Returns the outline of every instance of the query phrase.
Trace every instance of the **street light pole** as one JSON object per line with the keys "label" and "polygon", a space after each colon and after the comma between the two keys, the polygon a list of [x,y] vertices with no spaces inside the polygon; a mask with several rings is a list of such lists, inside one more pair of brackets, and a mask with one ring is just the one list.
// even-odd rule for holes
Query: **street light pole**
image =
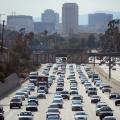
{"label": "street light pole", "polygon": [[1,46],[1,54],[3,50],[4,38],[4,30],[5,24],[5,20],[3,20],[2,30],[1,41],[2,39]]}

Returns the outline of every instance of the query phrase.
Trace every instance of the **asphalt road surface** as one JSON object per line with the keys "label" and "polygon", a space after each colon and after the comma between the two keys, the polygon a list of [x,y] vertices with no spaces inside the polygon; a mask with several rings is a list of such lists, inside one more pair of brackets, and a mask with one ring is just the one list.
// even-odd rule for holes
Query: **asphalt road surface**
{"label": "asphalt road surface", "polygon": [[[88,115],[88,120],[99,120],[99,117],[96,116],[95,109],[96,104],[91,104],[91,100],[89,96],[88,98],[87,92],[86,94],[84,86],[80,83],[80,81],[79,76],[76,69],[76,65],[74,63],[74,70],[76,75],[77,83],[78,81],[79,94],[83,96],[84,104],[84,109]],[[53,97],[55,93],[56,86],[56,82],[54,82],[52,86],[51,86],[49,90],[49,94],[47,94],[47,98],[45,99],[39,99],[39,103],[38,112],[33,112],[34,116],[34,120],[46,120],[46,112],[49,106],[53,99]],[[0,102],[0,106],[1,104],[4,108],[5,114],[5,120],[18,120],[18,116],[17,116],[21,111],[25,111],[25,110],[27,103],[27,98],[23,103],[23,105],[21,109],[10,109],[9,106],[10,101],[13,96],[14,96],[16,91],[13,92],[13,93],[7,96],[3,99]],[[64,100],[63,109],[59,110],[61,111],[61,115],[62,120],[74,120],[74,113],[76,113],[71,110],[71,100]],[[101,100],[106,102],[114,111],[114,116],[118,119],[116,120],[120,120],[120,106],[115,106],[114,104],[114,100],[111,100],[108,98],[109,94],[107,93],[102,93],[99,89],[98,91],[98,95],[101,96]],[[69,85],[69,80],[66,79],[68,74],[69,69],[68,68],[69,65],[67,65],[66,69],[66,73],[64,83],[65,81],[64,88],[65,90],[69,90],[70,84]],[[27,85],[29,81],[28,81],[24,83],[18,90],[22,88],[22,87]],[[33,93],[32,91],[32,95],[36,95],[37,93],[37,88]],[[53,68],[51,68],[50,73],[51,75],[53,72]],[[42,69],[45,67],[43,65],[43,67]],[[83,70],[84,72],[84,68],[82,68]],[[41,71],[43,71],[42,70],[38,70]],[[57,75],[56,76],[57,78]]]}

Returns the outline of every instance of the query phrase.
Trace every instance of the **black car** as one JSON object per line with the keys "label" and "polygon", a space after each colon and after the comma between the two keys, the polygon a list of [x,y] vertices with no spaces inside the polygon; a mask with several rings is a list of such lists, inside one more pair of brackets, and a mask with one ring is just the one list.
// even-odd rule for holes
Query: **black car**
{"label": "black car", "polygon": [[91,98],[91,103],[98,103],[100,101],[100,97],[97,95],[93,95]]}
{"label": "black car", "polygon": [[0,115],[0,120],[4,120],[4,116],[1,112]]}
{"label": "black car", "polygon": [[70,99],[70,95],[68,91],[62,91],[61,94],[63,99],[68,99],[69,100]]}
{"label": "black car", "polygon": [[104,107],[100,108],[99,115],[100,120],[103,120],[104,117],[109,116],[113,116],[113,110],[108,106],[102,106]]}
{"label": "black car", "polygon": [[111,86],[107,85],[104,85],[102,88],[102,93],[107,92],[109,92],[110,94],[111,90]]}
{"label": "black car", "polygon": [[10,105],[10,109],[15,108],[19,108],[20,109],[22,105],[22,100],[18,98],[13,98],[12,100],[11,98]]}
{"label": "black car", "polygon": [[117,95],[115,101],[115,106],[120,105],[120,95]]}
{"label": "black car", "polygon": [[118,94],[117,92],[111,92],[109,95],[109,99],[116,99],[116,98]]}
{"label": "black car", "polygon": [[0,106],[0,120],[4,120],[4,111],[2,106]]}

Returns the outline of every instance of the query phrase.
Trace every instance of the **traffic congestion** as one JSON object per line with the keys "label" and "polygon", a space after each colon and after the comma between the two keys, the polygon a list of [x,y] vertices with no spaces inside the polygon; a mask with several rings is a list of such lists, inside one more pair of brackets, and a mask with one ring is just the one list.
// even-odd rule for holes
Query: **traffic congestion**
{"label": "traffic congestion", "polygon": [[29,74],[28,80],[24,83],[15,91],[1,100],[0,103],[0,120],[13,120],[11,119],[18,120],[120,120],[120,106],[119,108],[120,102],[120,94],[115,91],[113,91],[111,86],[107,83],[103,82],[101,76],[89,65],[84,64],[80,65],[73,64],[59,63],[51,64],[53,63],[48,63],[43,65],[36,71],[31,71]]}

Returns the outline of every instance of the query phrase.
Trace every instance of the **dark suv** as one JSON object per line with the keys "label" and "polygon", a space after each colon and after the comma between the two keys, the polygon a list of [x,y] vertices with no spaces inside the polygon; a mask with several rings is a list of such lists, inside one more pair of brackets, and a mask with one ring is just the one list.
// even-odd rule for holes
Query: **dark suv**
{"label": "dark suv", "polygon": [[13,98],[10,102],[10,108],[11,110],[14,106],[15,108],[18,107],[20,109],[22,105],[22,100],[18,98]]}
{"label": "dark suv", "polygon": [[111,90],[111,86],[107,85],[104,85],[102,88],[102,93],[107,92],[109,92],[110,94]]}
{"label": "dark suv", "polygon": [[68,91],[62,91],[61,94],[63,99],[68,99],[69,100],[70,99],[70,95]]}
{"label": "dark suv", "polygon": [[117,95],[115,101],[115,106],[120,105],[120,95]]}
{"label": "dark suv", "polygon": [[113,116],[113,111],[109,106],[105,106],[101,108],[100,107],[99,116],[100,120],[103,120],[104,117],[109,116]]}
{"label": "dark suv", "polygon": [[0,120],[4,120],[4,111],[2,106],[0,106]]}

